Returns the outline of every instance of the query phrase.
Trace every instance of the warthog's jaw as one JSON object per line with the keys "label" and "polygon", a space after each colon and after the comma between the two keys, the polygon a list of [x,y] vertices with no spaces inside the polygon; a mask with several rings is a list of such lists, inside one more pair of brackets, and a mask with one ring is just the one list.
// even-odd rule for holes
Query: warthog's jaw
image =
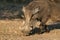
{"label": "warthog's jaw", "polygon": [[30,33],[32,29],[29,25],[29,23],[27,24],[26,22],[23,26],[22,31],[25,35],[29,35],[29,33]]}

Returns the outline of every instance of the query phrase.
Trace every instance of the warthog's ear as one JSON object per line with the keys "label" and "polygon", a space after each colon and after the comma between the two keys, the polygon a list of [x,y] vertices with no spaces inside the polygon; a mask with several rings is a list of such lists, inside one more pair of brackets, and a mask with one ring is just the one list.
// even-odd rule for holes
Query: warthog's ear
{"label": "warthog's ear", "polygon": [[38,6],[37,8],[33,9],[32,13],[35,14],[40,11],[40,8]]}

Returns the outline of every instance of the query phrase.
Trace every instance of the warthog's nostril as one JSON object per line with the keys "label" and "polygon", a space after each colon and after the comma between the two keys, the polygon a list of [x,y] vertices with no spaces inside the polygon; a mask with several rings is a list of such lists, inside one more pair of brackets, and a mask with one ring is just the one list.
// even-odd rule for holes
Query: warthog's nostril
{"label": "warthog's nostril", "polygon": [[33,28],[32,24],[30,27]]}

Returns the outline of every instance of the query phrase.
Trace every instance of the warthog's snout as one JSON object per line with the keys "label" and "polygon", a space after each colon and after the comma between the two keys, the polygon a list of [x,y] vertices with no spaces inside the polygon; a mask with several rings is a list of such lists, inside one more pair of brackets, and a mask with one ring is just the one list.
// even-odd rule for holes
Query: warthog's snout
{"label": "warthog's snout", "polygon": [[30,24],[31,23],[28,23],[24,21],[23,26],[21,28],[22,33],[25,35],[29,35],[30,31],[31,33],[32,28]]}

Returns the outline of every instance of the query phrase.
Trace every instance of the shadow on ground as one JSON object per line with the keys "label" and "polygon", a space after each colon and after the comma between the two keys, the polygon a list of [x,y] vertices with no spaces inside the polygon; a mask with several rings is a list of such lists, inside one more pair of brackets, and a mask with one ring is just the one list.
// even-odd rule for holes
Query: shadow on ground
{"label": "shadow on ground", "polygon": [[[46,25],[48,26],[49,32],[55,29],[60,29],[60,23],[56,24],[50,25]],[[33,29],[31,32],[33,32],[29,34],[32,35],[33,35],[37,33],[38,34],[40,34],[40,29],[38,28]],[[45,32],[44,31],[44,33],[45,33]],[[42,32],[42,34],[43,34],[43,33]]]}

